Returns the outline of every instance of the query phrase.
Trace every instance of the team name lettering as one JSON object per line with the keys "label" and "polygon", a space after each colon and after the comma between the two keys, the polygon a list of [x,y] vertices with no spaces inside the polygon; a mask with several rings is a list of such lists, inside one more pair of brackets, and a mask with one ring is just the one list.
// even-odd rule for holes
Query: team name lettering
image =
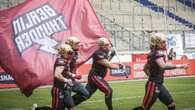
{"label": "team name lettering", "polygon": [[0,82],[5,81],[14,80],[10,75],[0,75]]}
{"label": "team name lettering", "polygon": [[57,13],[50,5],[46,4],[45,5],[26,13],[21,16],[17,17],[12,23],[14,34],[14,39],[18,49],[20,53],[24,52],[25,50],[26,49],[32,46],[32,44],[37,42],[42,39],[48,37],[50,37],[55,33],[67,30],[67,27],[64,21],[64,17],[60,14]]}

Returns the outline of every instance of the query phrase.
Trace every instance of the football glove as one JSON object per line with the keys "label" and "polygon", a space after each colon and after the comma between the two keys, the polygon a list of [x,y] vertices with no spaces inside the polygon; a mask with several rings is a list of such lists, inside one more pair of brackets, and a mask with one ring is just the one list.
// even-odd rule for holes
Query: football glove
{"label": "football glove", "polygon": [[116,55],[116,51],[114,50],[113,49],[110,55],[112,57],[114,57]]}
{"label": "football glove", "polygon": [[66,86],[72,87],[73,85],[73,83],[71,79],[66,79],[65,82],[64,87],[68,87]]}
{"label": "football glove", "polygon": [[79,74],[75,74],[75,79],[81,80],[80,79],[83,77]]}
{"label": "football glove", "polygon": [[121,69],[125,69],[125,65],[121,64],[118,64],[120,70]]}
{"label": "football glove", "polygon": [[79,74],[72,74],[72,77],[79,80],[83,77]]}

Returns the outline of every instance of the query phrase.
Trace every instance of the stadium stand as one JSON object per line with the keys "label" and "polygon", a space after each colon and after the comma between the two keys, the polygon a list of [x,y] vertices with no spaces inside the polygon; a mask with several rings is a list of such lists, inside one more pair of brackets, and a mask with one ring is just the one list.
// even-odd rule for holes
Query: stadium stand
{"label": "stadium stand", "polygon": [[165,14],[169,17],[174,19],[179,22],[191,28],[195,29],[194,24],[188,21],[183,18],[176,15],[168,10],[165,10],[165,9],[161,7],[157,8],[157,5],[147,0],[135,0],[137,1],[143,5],[147,7],[156,12],[164,13]]}
{"label": "stadium stand", "polygon": [[194,9],[195,9],[195,5],[194,1],[190,0],[176,0],[183,4]]}
{"label": "stadium stand", "polygon": [[[112,20],[112,26],[114,22],[116,24],[117,24],[130,31],[128,32],[133,33],[133,36],[134,37],[130,36],[131,34],[129,34],[129,37],[132,43],[128,43],[131,44],[128,46],[131,51],[136,50],[147,50],[148,48],[148,37],[151,31],[159,31],[167,33],[184,33],[181,31],[190,31],[194,29],[188,27],[169,17],[163,13],[155,12],[144,6],[138,2],[134,0],[127,0],[129,1],[121,0],[101,0],[101,2],[97,0],[92,0],[92,3],[96,10],[96,12],[100,13],[103,16],[105,16],[111,20]],[[120,37],[115,35],[121,35],[119,34],[112,34],[114,33],[118,33],[119,30],[115,31],[115,27],[111,30],[115,32],[110,33],[112,36],[117,42],[121,40],[116,38],[122,38],[127,39],[124,35]],[[117,45],[120,45],[118,44],[114,45],[120,50],[124,51],[125,50],[117,47],[122,47]],[[160,6],[155,6],[158,10],[160,10]],[[106,23],[106,27],[109,27],[109,23]],[[104,24],[106,22],[103,20],[100,21]],[[135,41],[132,39],[136,39]],[[155,7],[154,6],[150,6],[153,7]]]}
{"label": "stadium stand", "polygon": [[[195,12],[193,8],[191,8],[194,2],[191,3],[191,7],[187,6],[186,1],[191,1],[189,0],[160,0],[90,0],[101,22],[104,26],[106,30],[110,35],[112,37],[114,46],[121,52],[128,51],[126,52],[133,51],[145,51],[149,49],[148,43],[150,38],[149,37],[152,32],[161,32],[169,34],[170,33],[174,34],[174,33],[183,35],[182,36],[185,40],[185,36],[190,33],[195,34],[194,28],[195,20],[194,18]],[[25,0],[0,0],[0,9],[4,9],[15,5],[23,2]],[[195,49],[189,48],[191,49],[183,49],[186,51],[195,51]],[[151,4],[149,6],[145,4],[147,2]]]}
{"label": "stadium stand", "polygon": [[23,0],[0,0],[0,9],[4,9],[14,6],[23,2],[25,1]]}
{"label": "stadium stand", "polygon": [[186,6],[183,4],[174,0],[170,0],[163,2],[165,1],[159,0],[152,0],[154,1],[150,1],[153,3],[159,6],[159,7],[163,7],[165,11],[167,10],[172,13],[192,23],[193,24],[195,23],[195,19],[190,15],[194,15],[195,13],[194,9],[191,8]]}

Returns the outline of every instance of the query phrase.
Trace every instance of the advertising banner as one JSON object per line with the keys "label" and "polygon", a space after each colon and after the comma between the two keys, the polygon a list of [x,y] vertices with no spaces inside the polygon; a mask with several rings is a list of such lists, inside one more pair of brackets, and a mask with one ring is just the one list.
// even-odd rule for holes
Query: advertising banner
{"label": "advertising banner", "polygon": [[132,62],[146,62],[147,59],[147,55],[149,54],[132,54]]}
{"label": "advertising banner", "polygon": [[0,89],[3,88],[11,88],[16,87],[15,81],[14,80],[12,76],[4,71],[0,66]]}
{"label": "advertising banner", "polygon": [[169,52],[172,47],[174,51],[175,53],[176,51],[176,56],[181,55],[183,55],[183,40],[181,35],[179,34],[170,34],[167,36],[167,40],[168,52]]}
{"label": "advertising banner", "polygon": [[[143,69],[145,62],[138,62],[140,63],[134,62],[128,62],[130,63],[125,62],[124,64],[128,65],[127,66],[126,71],[128,75],[128,78],[126,78],[126,77],[123,70],[108,70],[107,75],[106,73],[105,79],[110,81],[117,80],[137,79],[140,79],[147,78],[147,77],[143,71]],[[182,69],[166,70],[164,75],[167,77],[180,76],[186,76],[195,75],[195,68],[192,67],[195,67],[195,60],[173,60],[166,63],[175,64],[182,64],[187,63],[191,66],[187,69],[188,70]],[[0,69],[0,88],[5,88],[16,87],[15,82],[14,84],[14,79],[8,74],[2,71],[4,70]],[[78,74],[82,75],[82,79],[79,81],[83,82],[87,82],[88,80],[88,75],[90,71],[91,67],[91,64],[84,64],[80,66],[77,71]]]}

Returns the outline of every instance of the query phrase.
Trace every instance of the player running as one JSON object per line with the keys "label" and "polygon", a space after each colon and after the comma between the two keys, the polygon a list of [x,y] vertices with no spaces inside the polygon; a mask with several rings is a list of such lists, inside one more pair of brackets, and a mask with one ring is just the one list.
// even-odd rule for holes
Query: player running
{"label": "player running", "polygon": [[[114,64],[110,62],[110,61],[115,54],[114,50],[109,57],[109,53],[108,55],[109,51],[110,53],[111,47],[109,40],[105,38],[99,38],[98,41],[97,45],[98,43],[99,48],[92,56],[93,60],[92,67],[88,76],[88,82],[86,86],[86,88],[90,94],[88,98],[90,98],[93,93],[98,89],[105,94],[105,102],[107,106],[108,110],[113,110],[112,101],[112,89],[108,83],[104,78],[106,76],[107,70],[108,68],[113,69],[122,69],[123,67],[123,65],[119,64]],[[87,99],[85,97],[84,99],[81,95],[77,94],[74,97],[75,105],[77,105]]]}
{"label": "player running", "polygon": [[[76,66],[76,61],[78,58],[79,45],[80,41],[78,37],[76,36],[72,36],[68,37],[68,38],[66,42],[68,44],[72,47],[73,51],[73,54],[72,59],[70,63],[70,72],[73,73],[72,76],[73,77],[72,80],[73,82],[72,91],[76,93],[77,94],[81,95],[83,98],[87,98],[89,95],[89,93],[83,85],[79,82],[74,79],[81,79],[81,74],[80,76],[77,72],[76,74],[76,69],[75,64]],[[75,96],[73,96],[74,103],[76,101]]]}
{"label": "player running", "polygon": [[160,101],[167,106],[168,110],[175,110],[175,103],[172,97],[169,92],[163,84],[164,80],[164,74],[165,70],[169,70],[173,69],[182,68],[187,69],[189,65],[188,64],[174,65],[166,63],[166,37],[164,34],[160,33],[154,33],[156,34],[152,34],[150,42],[150,52],[148,56],[146,65],[144,67],[144,71],[148,76],[149,77],[145,87],[145,95],[144,97],[142,106],[137,107],[132,110],[149,110],[156,100],[158,97]]}
{"label": "player running", "polygon": [[72,47],[66,44],[61,44],[59,48],[58,47],[59,55],[60,55],[59,58],[57,58],[54,68],[54,81],[52,89],[52,110],[64,110],[66,106],[68,109],[69,110],[74,110],[74,104],[73,100],[71,96],[71,89],[73,85],[72,80],[70,77],[71,76],[70,67],[71,58],[73,53]]}

